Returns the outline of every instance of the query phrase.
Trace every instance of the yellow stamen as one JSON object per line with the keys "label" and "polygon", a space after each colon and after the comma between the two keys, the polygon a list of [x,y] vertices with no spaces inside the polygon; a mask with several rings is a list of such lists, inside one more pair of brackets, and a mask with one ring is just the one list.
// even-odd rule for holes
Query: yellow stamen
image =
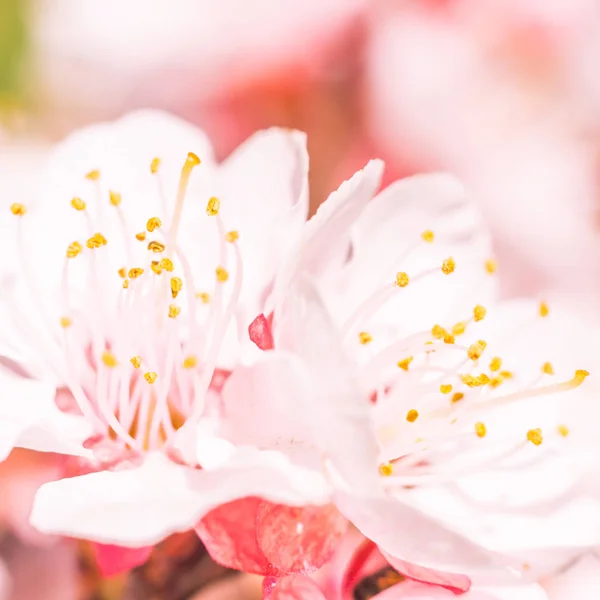
{"label": "yellow stamen", "polygon": [[82,211],[86,209],[86,204],[82,199],[78,197],[74,197],[71,201],[71,205],[74,209],[78,211]]}
{"label": "yellow stamen", "polygon": [[489,259],[485,261],[485,270],[486,270],[488,274],[493,274],[496,272],[497,268],[497,264],[496,260],[492,259]]}
{"label": "yellow stamen", "polygon": [[444,343],[449,344],[453,344],[455,343],[455,339],[454,336],[448,334],[444,336]]}
{"label": "yellow stamen", "polygon": [[475,343],[469,346],[467,352],[468,358],[475,361],[479,359],[483,353],[487,345],[485,341],[480,340]]}
{"label": "yellow stamen", "polygon": [[157,157],[155,157],[151,162],[150,166],[150,170],[152,174],[156,174],[158,171],[161,163],[161,159]]}
{"label": "yellow stamen", "polygon": [[381,476],[387,477],[391,476],[393,473],[393,467],[391,463],[384,463],[379,466],[379,472]]}
{"label": "yellow stamen", "polygon": [[455,269],[456,265],[455,261],[452,257],[448,257],[450,258],[445,259],[442,264],[442,272],[447,275],[453,273]]}
{"label": "yellow stamen", "polygon": [[569,435],[569,428],[565,425],[559,425],[557,429],[558,429],[558,432],[561,436],[566,437]]}
{"label": "yellow stamen", "polygon": [[490,378],[485,374],[483,373],[478,376],[468,375],[461,375],[460,377],[462,382],[469,387],[479,387],[490,383]]}
{"label": "yellow stamen", "polygon": [[502,379],[510,379],[513,377],[513,373],[510,371],[501,371],[499,374]]}
{"label": "yellow stamen", "polygon": [[122,286],[125,290],[126,289],[129,287],[129,281],[130,280],[126,279],[123,282]]}
{"label": "yellow stamen", "polygon": [[95,169],[90,171],[85,175],[85,178],[92,181],[96,181],[100,179],[101,174],[99,170]]}
{"label": "yellow stamen", "polygon": [[185,197],[192,171],[201,162],[198,156],[190,151],[182,168],[179,182],[174,211],[172,217],[167,242],[170,247],[176,240],[182,213]]}
{"label": "yellow stamen", "polygon": [[454,325],[452,329],[452,333],[454,336],[458,336],[464,334],[467,324],[466,322],[459,322]]}
{"label": "yellow stamen", "polygon": [[542,301],[539,306],[539,315],[542,317],[547,317],[549,313],[549,308],[546,302]]}
{"label": "yellow stamen", "polygon": [[107,351],[105,351],[102,356],[102,361],[106,367],[111,368],[116,367],[118,363],[115,357],[111,352]]}
{"label": "yellow stamen", "polygon": [[444,394],[447,394],[451,392],[453,388],[454,387],[450,384],[441,384],[440,387],[440,392]]}
{"label": "yellow stamen", "polygon": [[162,273],[162,269],[160,265],[159,261],[151,261],[151,268],[154,273],[158,275],[161,275]]}
{"label": "yellow stamen", "polygon": [[480,321],[484,319],[487,313],[487,309],[484,306],[480,305],[476,305],[473,310],[474,319],[476,322]]}
{"label": "yellow stamen", "polygon": [[371,342],[373,338],[372,337],[368,332],[360,332],[358,338],[359,336],[359,342],[364,345],[365,345]]}
{"label": "yellow stamen", "polygon": [[481,438],[485,437],[485,436],[487,432],[485,424],[481,422],[477,422],[475,425],[475,432],[477,436]]}
{"label": "yellow stamen", "polygon": [[144,374],[144,377],[148,383],[152,384],[156,381],[157,377],[157,374],[154,372],[148,372]]}
{"label": "yellow stamen", "polygon": [[123,267],[118,270],[118,275],[122,278],[124,279],[127,275],[127,271],[125,267]]}
{"label": "yellow stamen", "polygon": [[27,211],[26,206],[20,203],[13,203],[10,208],[12,214],[16,216],[22,216],[26,214]]}
{"label": "yellow stamen", "polygon": [[226,241],[230,243],[233,243],[239,239],[239,235],[238,231],[234,230],[233,230],[226,233]]}
{"label": "yellow stamen", "polygon": [[173,304],[169,305],[169,310],[168,314],[169,318],[175,318],[179,315],[181,311],[180,307]]}
{"label": "yellow stamen", "polygon": [[185,358],[183,362],[183,368],[188,369],[196,368],[198,361],[196,356],[190,355]]}
{"label": "yellow stamen", "polygon": [[451,401],[452,403],[456,403],[460,401],[464,398],[464,394],[460,392],[456,392],[458,393],[453,394]]}
{"label": "yellow stamen", "polygon": [[166,246],[162,243],[158,241],[150,241],[148,245],[148,250],[150,250],[156,253],[159,253],[164,251]]}
{"label": "yellow stamen", "polygon": [[433,231],[429,230],[424,230],[421,235],[422,239],[426,242],[431,243],[434,241],[434,235]]}
{"label": "yellow stamen", "polygon": [[208,304],[210,301],[210,296],[208,293],[204,292],[197,292],[196,294],[196,298],[200,299],[204,304]]}
{"label": "yellow stamen", "polygon": [[405,371],[408,371],[410,363],[414,360],[412,356],[406,358],[399,361],[398,360],[397,366],[401,369]]}
{"label": "yellow stamen", "polygon": [[219,213],[220,207],[220,200],[215,197],[211,197],[207,203],[206,212],[207,216],[215,216]]}
{"label": "yellow stamen", "polygon": [[542,368],[542,372],[545,374],[552,375],[554,374],[554,370],[552,364],[549,362],[547,362],[543,364]]}
{"label": "yellow stamen", "polygon": [[169,272],[171,272],[174,270],[174,266],[172,261],[168,258],[162,258],[159,263],[161,268]]}
{"label": "yellow stamen", "polygon": [[161,220],[157,217],[151,217],[147,222],[146,227],[148,232],[152,232],[154,231],[158,228],[162,226],[162,224]]}
{"label": "yellow stamen", "polygon": [[407,414],[406,416],[406,420],[411,423],[416,421],[419,415],[418,411],[415,409],[410,409]]}
{"label": "yellow stamen", "polygon": [[107,241],[105,237],[100,233],[95,233],[92,237],[87,240],[86,245],[89,249],[99,248],[102,245],[106,245]]}
{"label": "yellow stamen", "polygon": [[131,364],[137,369],[140,368],[141,364],[142,364],[142,360],[140,356],[135,356],[130,359]]}
{"label": "yellow stamen", "polygon": [[395,282],[398,287],[405,287],[409,284],[410,280],[410,279],[407,273],[403,272],[398,272],[396,275],[396,282]]}
{"label": "yellow stamen", "polygon": [[72,323],[72,319],[68,317],[63,317],[60,319],[60,323],[61,327],[65,328],[65,329],[69,327]]}
{"label": "yellow stamen", "polygon": [[435,324],[432,328],[431,332],[434,338],[439,339],[443,339],[444,337],[448,335],[448,334],[444,328],[439,325]]}
{"label": "yellow stamen", "polygon": [[69,258],[73,258],[77,256],[82,250],[82,247],[80,243],[76,241],[75,241],[70,245],[69,245],[66,252],[66,256]]}
{"label": "yellow stamen", "polygon": [[221,283],[225,282],[229,279],[229,275],[228,271],[224,268],[220,266],[218,267],[217,267],[215,271],[217,280]]}
{"label": "yellow stamen", "polygon": [[542,431],[538,428],[534,429],[530,429],[527,433],[527,440],[533,444],[537,446],[541,445],[543,441]]}
{"label": "yellow stamen", "polygon": [[144,273],[144,269],[140,268],[131,268],[128,273],[129,278],[131,279],[135,279],[139,277]]}
{"label": "yellow stamen", "polygon": [[121,204],[122,200],[122,197],[120,193],[109,190],[109,201],[112,206],[117,207]]}
{"label": "yellow stamen", "polygon": [[491,360],[489,368],[492,372],[496,372],[500,370],[502,363],[502,361],[500,357],[495,357]]}
{"label": "yellow stamen", "polygon": [[135,236],[138,241],[145,241],[146,237],[146,232],[144,231],[142,232],[136,233]]}
{"label": "yellow stamen", "polygon": [[180,291],[181,291],[183,287],[183,283],[181,279],[178,277],[173,277],[170,282],[172,295],[173,299],[175,299]]}

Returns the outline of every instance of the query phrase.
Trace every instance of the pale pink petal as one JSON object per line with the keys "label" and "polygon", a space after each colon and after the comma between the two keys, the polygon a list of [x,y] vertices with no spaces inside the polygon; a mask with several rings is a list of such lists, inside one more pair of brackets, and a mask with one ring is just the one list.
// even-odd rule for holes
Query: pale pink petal
{"label": "pale pink petal", "polygon": [[152,552],[153,546],[149,546],[140,548],[127,548],[119,546],[94,543],[91,546],[95,556],[97,565],[100,572],[103,577],[110,577],[129,570],[144,563],[148,558]]}
{"label": "pale pink petal", "polygon": [[0,562],[0,600],[7,600],[10,598],[11,582],[10,576],[6,567],[3,562]]}
{"label": "pale pink petal", "polygon": [[[517,586],[507,585],[505,586],[473,588],[465,594],[461,594],[457,597],[466,600],[549,600],[544,591],[539,585],[531,585]],[[377,600],[450,600],[458,596],[441,587],[423,584],[408,580],[389,588],[376,596]]]}
{"label": "pale pink petal", "polygon": [[263,598],[266,600],[326,600],[326,598],[314,580],[304,575],[292,575],[276,580],[265,580],[264,586],[265,592]]}
{"label": "pale pink petal", "polygon": [[600,593],[600,561],[595,555],[583,556],[578,562],[566,569],[543,581],[542,584],[548,595],[548,600],[585,600],[597,597]]}

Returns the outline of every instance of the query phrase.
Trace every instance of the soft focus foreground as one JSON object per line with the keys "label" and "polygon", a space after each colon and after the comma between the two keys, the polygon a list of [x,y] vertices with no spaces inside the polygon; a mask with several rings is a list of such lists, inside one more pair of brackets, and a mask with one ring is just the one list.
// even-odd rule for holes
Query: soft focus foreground
{"label": "soft focus foreground", "polygon": [[246,598],[337,600],[452,598],[456,593],[468,600],[587,600],[600,592],[600,480],[597,467],[598,363],[598,148],[600,13],[594,0],[532,2],[484,0],[359,0],[153,3],[10,0],[0,7],[0,225],[5,253],[0,278],[0,599],[198,600]]}

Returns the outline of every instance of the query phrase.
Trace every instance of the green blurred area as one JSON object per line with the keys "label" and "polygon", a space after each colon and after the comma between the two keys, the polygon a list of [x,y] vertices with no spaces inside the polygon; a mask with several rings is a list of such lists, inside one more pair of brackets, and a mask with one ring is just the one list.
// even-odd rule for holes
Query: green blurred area
{"label": "green blurred area", "polygon": [[0,0],[0,103],[12,105],[23,99],[24,88],[23,83],[23,65],[26,53],[27,43],[27,28],[26,19],[28,4],[27,0]]}

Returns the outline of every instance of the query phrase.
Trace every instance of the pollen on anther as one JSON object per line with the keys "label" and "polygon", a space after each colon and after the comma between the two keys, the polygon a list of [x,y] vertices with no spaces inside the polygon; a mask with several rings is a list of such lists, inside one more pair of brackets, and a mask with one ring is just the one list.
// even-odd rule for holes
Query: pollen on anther
{"label": "pollen on anther", "polygon": [[85,175],[85,178],[92,181],[96,181],[100,179],[101,174],[99,170],[98,169],[94,169],[90,171]]}
{"label": "pollen on anther", "polygon": [[126,289],[129,287],[129,281],[130,280],[126,279],[123,282],[122,286],[125,290]]}
{"label": "pollen on anther", "polygon": [[162,226],[162,224],[161,220],[157,217],[151,217],[147,222],[146,227],[149,232],[153,232],[154,231],[158,228]]}
{"label": "pollen on anther", "polygon": [[96,233],[86,241],[86,246],[90,249],[98,248],[101,246],[107,244],[107,239],[100,233]]}
{"label": "pollen on anther", "polygon": [[464,334],[467,324],[464,322],[457,322],[452,328],[452,333],[454,336],[458,336]]}
{"label": "pollen on anther", "polygon": [[174,270],[174,266],[172,261],[168,258],[162,258],[159,263],[160,267],[165,270],[169,272],[171,272]]}
{"label": "pollen on anther", "polygon": [[487,309],[484,306],[480,305],[476,305],[473,310],[474,321],[478,322],[484,319],[487,313]]}
{"label": "pollen on anther", "polygon": [[359,342],[364,345],[365,345],[371,342],[373,338],[372,337],[368,332],[359,332],[358,338],[359,336]]}
{"label": "pollen on anther", "polygon": [[74,209],[78,211],[82,211],[86,209],[86,204],[82,199],[78,197],[74,197],[71,201],[71,205]]}
{"label": "pollen on anther", "polygon": [[491,360],[489,368],[492,372],[496,372],[500,370],[502,363],[502,361],[500,357],[495,357]]}
{"label": "pollen on anther", "polygon": [[410,280],[409,275],[405,272],[398,272],[396,275],[396,285],[399,287],[405,287],[409,284]]}
{"label": "pollen on anther", "polygon": [[112,206],[117,207],[121,204],[122,200],[122,197],[120,193],[110,190],[109,191],[109,201]]}
{"label": "pollen on anther", "polygon": [[384,463],[379,466],[379,472],[381,476],[387,477],[391,476],[393,473],[393,465],[390,463]]}
{"label": "pollen on anther", "polygon": [[157,253],[163,252],[165,249],[165,245],[162,243],[158,241],[150,241],[148,245],[148,250]]}
{"label": "pollen on anther", "polygon": [[480,340],[468,347],[467,354],[470,360],[477,360],[481,357],[487,345],[485,341]]}
{"label": "pollen on anther", "polygon": [[405,371],[408,371],[410,363],[414,360],[412,356],[406,358],[399,361],[398,360],[397,366],[401,369]]}
{"label": "pollen on anther", "polygon": [[424,241],[428,243],[432,243],[434,240],[434,235],[433,231],[429,230],[426,230],[422,232],[421,237]]}
{"label": "pollen on anther", "polygon": [[151,162],[150,166],[150,170],[152,174],[156,174],[158,171],[161,163],[161,159],[157,157],[155,157]]}
{"label": "pollen on anther", "polygon": [[215,272],[217,280],[221,283],[225,282],[229,279],[229,275],[228,271],[224,268],[220,266],[216,268]]}
{"label": "pollen on anther", "polygon": [[206,209],[206,214],[209,216],[215,216],[219,213],[220,207],[220,200],[215,197],[211,197],[208,201]]}
{"label": "pollen on anther", "polygon": [[557,430],[559,434],[563,437],[567,437],[569,434],[569,429],[566,425],[562,425],[562,424],[558,426]]}
{"label": "pollen on anther", "polygon": [[549,362],[545,362],[542,366],[542,372],[545,374],[552,375],[554,374],[554,370],[552,364]]}
{"label": "pollen on anther", "polygon": [[542,317],[547,317],[549,313],[549,308],[546,302],[542,301],[539,305],[539,315]]}
{"label": "pollen on anther", "polygon": [[477,436],[481,438],[485,437],[487,430],[485,424],[481,422],[477,422],[475,425],[475,432]]}
{"label": "pollen on anther", "polygon": [[112,368],[117,366],[117,361],[115,357],[111,352],[107,351],[105,351],[102,356],[102,361],[105,366],[109,368]]}
{"label": "pollen on anther", "polygon": [[584,370],[576,370],[575,375],[575,379],[581,382],[587,377],[591,374],[588,371]]}
{"label": "pollen on anther", "polygon": [[449,334],[447,332],[442,326],[435,324],[432,328],[431,333],[434,338],[438,339],[442,339]]}
{"label": "pollen on anther", "polygon": [[227,232],[225,237],[227,242],[230,243],[234,243],[239,239],[239,235],[238,231],[234,230]]}
{"label": "pollen on anther", "polygon": [[183,368],[187,369],[191,369],[196,367],[198,363],[198,360],[196,356],[190,355],[186,357],[185,358],[183,362]]}
{"label": "pollen on anther", "polygon": [[487,259],[484,264],[485,266],[485,270],[486,270],[488,274],[493,274],[496,272],[497,268],[497,264],[496,260],[492,259]]}
{"label": "pollen on anther", "polygon": [[538,428],[534,429],[530,429],[527,433],[527,440],[533,444],[537,446],[541,445],[543,441],[542,431]]}
{"label": "pollen on anther", "polygon": [[141,367],[142,361],[141,357],[139,356],[135,356],[130,359],[131,364],[137,369]]}
{"label": "pollen on anther", "polygon": [[201,162],[200,158],[194,153],[189,151],[187,157],[186,161],[193,166],[198,166]]}
{"label": "pollen on anther", "polygon": [[26,206],[20,203],[13,203],[10,208],[12,214],[16,216],[22,216],[26,214],[27,211]]}
{"label": "pollen on anther", "polygon": [[122,278],[124,279],[127,275],[127,271],[125,267],[123,267],[118,270],[118,275]]}
{"label": "pollen on anther", "polygon": [[151,261],[151,265],[150,265],[153,272],[158,275],[161,275],[163,270],[160,265],[160,261]]}
{"label": "pollen on anther", "polygon": [[456,265],[455,261],[451,256],[443,261],[442,266],[441,268],[443,273],[447,275],[453,273],[455,269]]}
{"label": "pollen on anther", "polygon": [[145,241],[146,237],[146,232],[144,231],[142,232],[136,233],[135,236],[138,241]]}
{"label": "pollen on anther", "polygon": [[73,242],[73,243],[68,246],[66,253],[67,258],[73,258],[77,256],[82,250],[82,247],[80,243],[76,241]]}
{"label": "pollen on anther", "polygon": [[140,268],[132,268],[130,269],[129,270],[128,275],[130,279],[135,279],[139,277],[144,273],[144,269]]}
{"label": "pollen on anther", "polygon": [[206,292],[197,292],[196,294],[196,298],[201,300],[204,304],[208,304],[210,301],[210,295]]}
{"label": "pollen on anther", "polygon": [[171,287],[172,297],[175,299],[180,291],[181,291],[183,287],[183,283],[181,279],[178,277],[172,277],[170,283]]}
{"label": "pollen on anther", "polygon": [[169,304],[169,309],[168,314],[169,318],[175,318],[180,314],[181,310],[179,306],[172,304],[170,306]]}
{"label": "pollen on anther", "polygon": [[453,344],[455,343],[455,339],[453,335],[447,334],[446,336],[445,334],[443,341],[447,344]]}
{"label": "pollen on anther", "polygon": [[440,387],[440,392],[443,394],[447,394],[451,392],[453,388],[454,387],[450,384],[441,384]]}
{"label": "pollen on anther", "polygon": [[152,384],[156,381],[157,377],[157,376],[156,372],[146,372],[144,375],[145,380],[150,384]]}
{"label": "pollen on anther", "polygon": [[452,395],[451,401],[452,403],[456,403],[460,401],[464,398],[464,394],[460,392],[458,392]]}
{"label": "pollen on anther", "polygon": [[61,317],[60,322],[61,327],[66,329],[67,328],[72,324],[72,319],[68,317]]}
{"label": "pollen on anther", "polygon": [[419,412],[415,409],[411,409],[407,412],[406,419],[407,421],[412,423],[416,421],[419,416]]}

